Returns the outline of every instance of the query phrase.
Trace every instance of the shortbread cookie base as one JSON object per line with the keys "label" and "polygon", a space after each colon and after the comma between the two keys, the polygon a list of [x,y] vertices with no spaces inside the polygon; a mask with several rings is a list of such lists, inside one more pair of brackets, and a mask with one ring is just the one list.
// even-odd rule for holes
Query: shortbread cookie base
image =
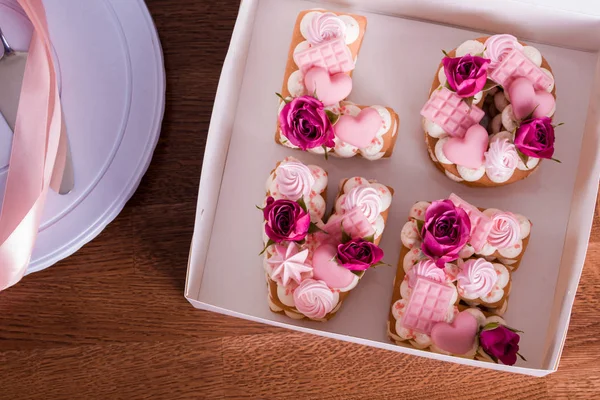
{"label": "shortbread cookie base", "polygon": [[[335,308],[322,319],[311,319],[300,313],[295,307],[291,307],[282,303],[278,297],[277,288],[278,284],[267,275],[266,276],[269,306],[272,312],[282,314],[295,319],[309,319],[322,322],[329,320],[334,317],[344,301],[348,296],[352,290],[345,292],[339,292],[339,301]],[[342,188],[348,179],[344,179],[340,183],[338,194],[336,199],[342,195]],[[380,214],[386,223],[389,213],[389,208]],[[375,244],[378,244],[383,234],[375,240]],[[393,188],[387,186],[391,193],[394,194]]]}
{"label": "shortbread cookie base", "polygon": [[[459,173],[456,164],[444,164],[434,160],[430,157],[436,168],[449,177],[462,184],[472,187],[495,187],[507,185],[529,177],[534,172],[539,168],[543,160],[540,160],[536,166],[527,170],[516,169],[510,179],[501,183],[492,182],[485,173],[478,181],[467,181],[462,178]],[[431,136],[425,131],[425,139],[429,154],[435,154],[435,146],[439,139]],[[436,73],[430,90],[429,95],[440,86],[440,83],[437,72],[444,65],[440,62],[436,70]],[[547,69],[552,73],[552,70],[546,59],[542,55],[542,63],[541,67]],[[489,36],[474,39],[481,43],[485,43]],[[448,57],[456,57],[456,48],[448,53]],[[484,96],[479,103],[475,106],[479,107],[484,104],[485,98],[485,92]],[[551,93],[556,99],[556,85]],[[525,43],[519,42],[525,46]]]}
{"label": "shortbread cookie base", "polygon": [[[342,13],[326,10],[306,10],[299,13],[293,32],[286,65],[281,94],[286,99],[290,94],[288,87],[288,81],[291,74],[299,69],[293,58],[295,48],[302,42],[305,40],[301,32],[300,26],[302,20],[305,15],[313,11],[330,12],[338,16],[343,15],[348,15],[354,18],[359,23],[359,34],[357,39],[348,46],[354,59],[356,60],[366,31],[367,23],[366,17],[354,14]],[[352,71],[347,73],[351,75]]]}

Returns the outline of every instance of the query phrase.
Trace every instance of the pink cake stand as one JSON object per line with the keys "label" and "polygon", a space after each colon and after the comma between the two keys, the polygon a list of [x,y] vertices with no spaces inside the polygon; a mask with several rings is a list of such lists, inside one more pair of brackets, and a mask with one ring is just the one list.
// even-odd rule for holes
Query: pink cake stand
{"label": "pink cake stand", "polygon": [[[165,77],[162,53],[157,33],[143,0],[44,0],[59,76],[61,95],[74,167],[75,185],[71,193],[62,196],[50,191],[35,249],[27,273],[39,271],[72,254],[96,236],[117,216],[136,189],[149,164],[159,136],[165,97]],[[0,0],[0,24],[11,46],[18,50],[27,50],[31,36],[31,24],[15,0]],[[12,133],[4,120],[0,117],[0,195],[4,192],[7,174]]]}

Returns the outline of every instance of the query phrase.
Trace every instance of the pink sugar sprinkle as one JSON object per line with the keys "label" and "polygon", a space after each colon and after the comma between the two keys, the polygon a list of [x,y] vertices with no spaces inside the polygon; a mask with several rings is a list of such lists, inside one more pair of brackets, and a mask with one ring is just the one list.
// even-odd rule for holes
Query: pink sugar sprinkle
{"label": "pink sugar sprinkle", "polygon": [[515,247],[517,249],[519,249],[521,246],[518,244],[516,244]]}

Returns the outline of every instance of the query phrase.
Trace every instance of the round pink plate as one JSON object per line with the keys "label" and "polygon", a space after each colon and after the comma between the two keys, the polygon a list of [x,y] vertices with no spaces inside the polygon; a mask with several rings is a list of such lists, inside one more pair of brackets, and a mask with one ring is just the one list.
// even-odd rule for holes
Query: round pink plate
{"label": "round pink plate", "polygon": [[[72,254],[100,233],[104,227],[114,219],[134,192],[148,167],[159,136],[165,101],[165,77],[162,53],[157,33],[143,0],[44,0],[58,70],[61,95],[74,169],[75,186],[68,195],[59,195],[51,190],[46,205],[45,212],[28,273],[39,271]],[[31,36],[31,24],[15,0],[0,0],[0,26],[12,47],[18,50],[27,50]],[[7,174],[12,133],[4,120],[0,116],[0,194],[4,192]]]}

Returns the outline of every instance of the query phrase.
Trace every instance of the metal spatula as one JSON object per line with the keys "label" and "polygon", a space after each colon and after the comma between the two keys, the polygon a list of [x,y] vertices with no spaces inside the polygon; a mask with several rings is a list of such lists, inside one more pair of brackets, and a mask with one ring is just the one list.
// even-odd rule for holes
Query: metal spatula
{"label": "metal spatula", "polygon": [[[0,39],[3,49],[0,49],[3,53],[0,62],[0,111],[10,127],[14,131],[21,89],[27,58],[27,53],[13,50],[0,29]],[[69,143],[67,137],[67,151],[65,168],[59,192],[59,194],[68,194],[74,188],[74,172]]]}

